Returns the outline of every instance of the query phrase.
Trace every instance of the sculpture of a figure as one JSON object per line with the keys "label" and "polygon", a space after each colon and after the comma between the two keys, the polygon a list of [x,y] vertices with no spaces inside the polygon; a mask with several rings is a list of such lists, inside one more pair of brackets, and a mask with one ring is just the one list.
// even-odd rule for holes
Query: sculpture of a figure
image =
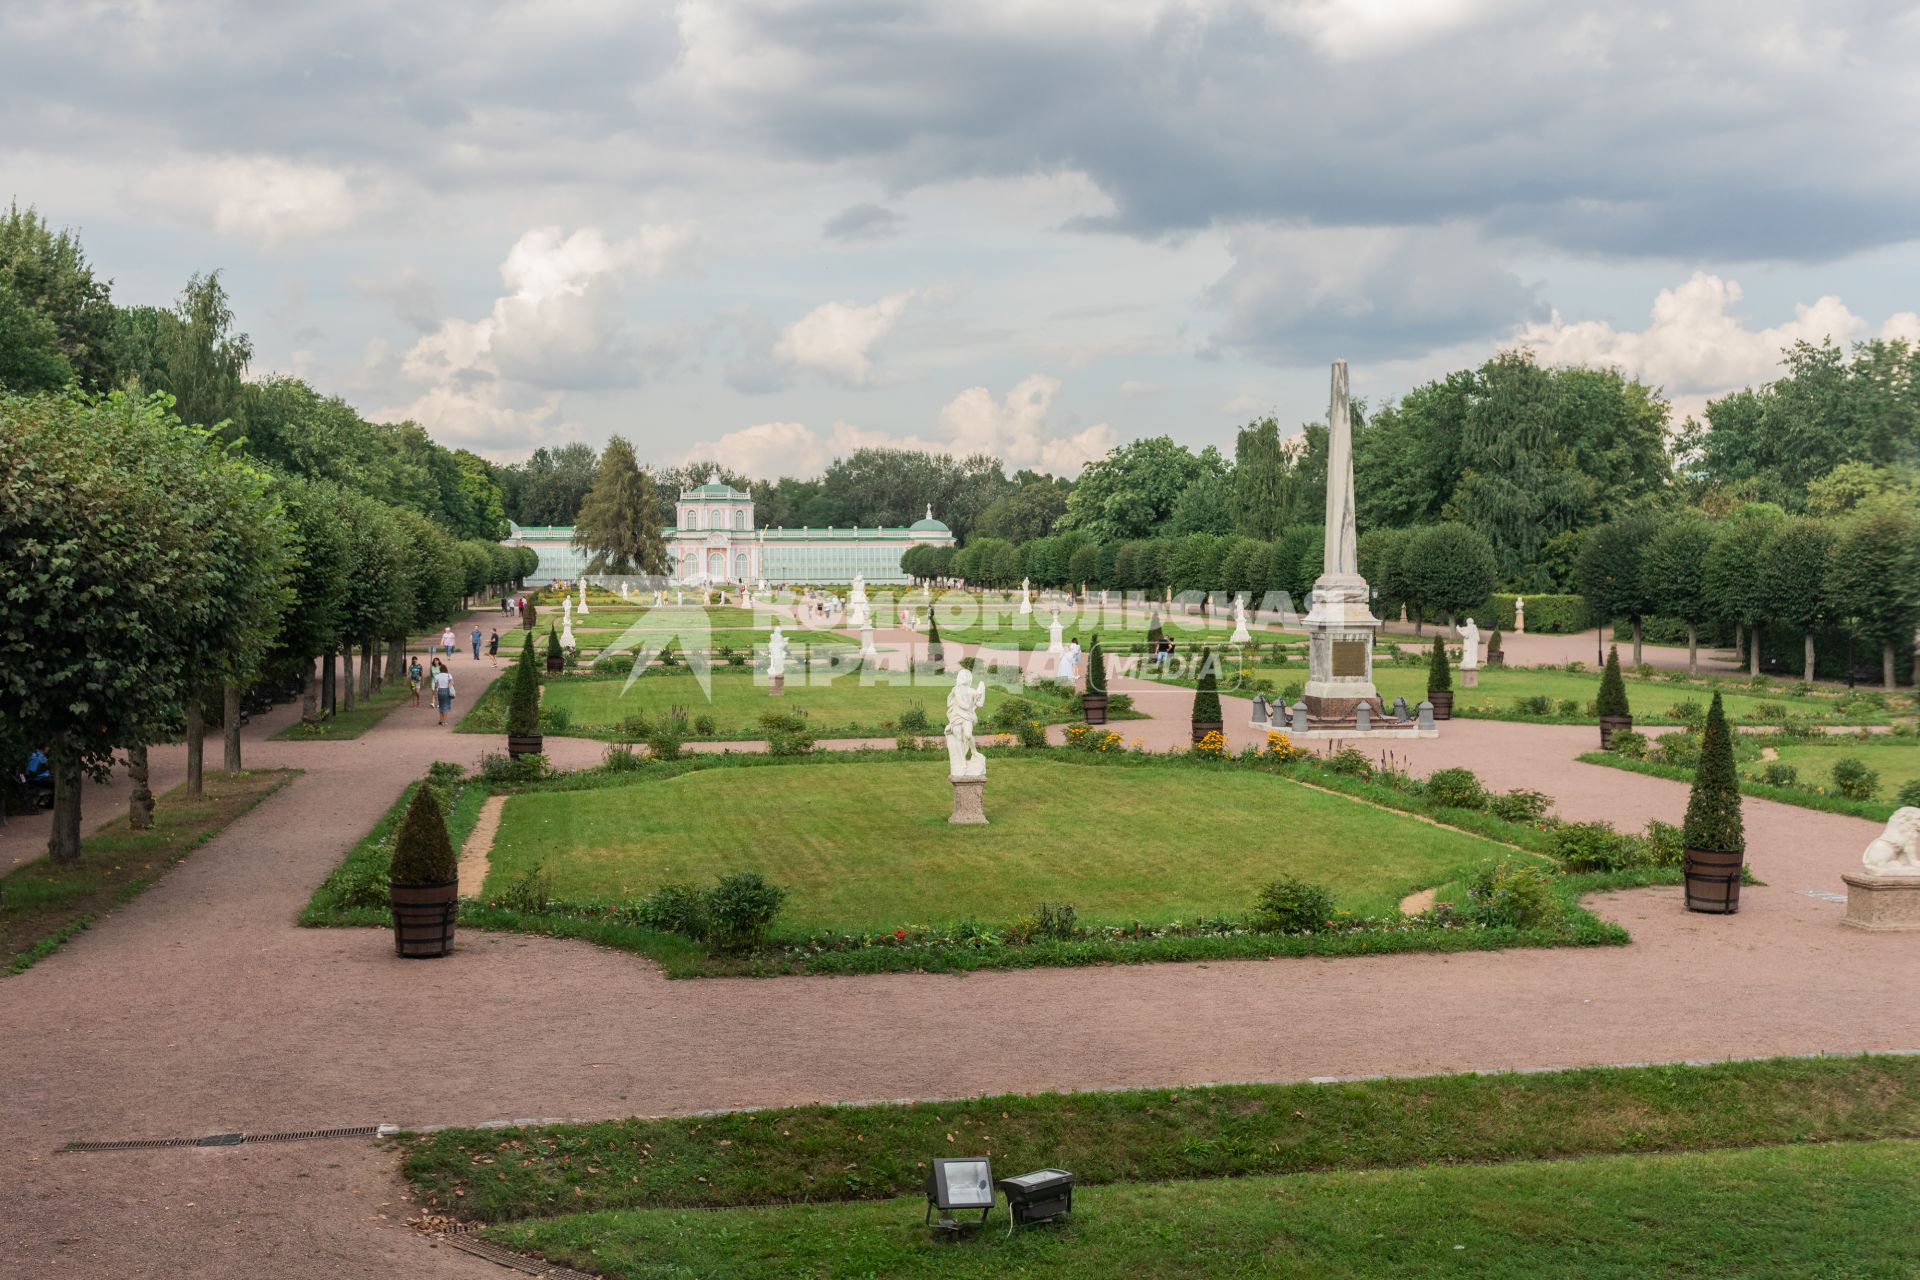
{"label": "sculpture of a figure", "polygon": [[563,606],[564,624],[567,629],[570,629],[573,612],[573,604],[571,596],[563,596]]}
{"label": "sculpture of a figure", "polygon": [[1248,626],[1248,619],[1243,595],[1235,595],[1233,605],[1234,629],[1228,642],[1234,644],[1249,644],[1252,638]]}
{"label": "sculpture of a figure", "polygon": [[1023,577],[1021,589],[1021,599],[1018,614],[1025,615],[1030,615],[1032,611],[1030,580]]}
{"label": "sculpture of a figure", "polygon": [[1920,807],[1907,806],[1896,810],[1890,818],[1882,835],[1868,845],[1863,856],[1863,866],[1866,874],[1880,876],[1920,876]]}
{"label": "sculpture of a figure", "polygon": [[1464,625],[1456,629],[1462,638],[1463,646],[1460,668],[1463,672],[1476,670],[1479,664],[1480,654],[1479,649],[1480,633],[1472,617],[1468,617]]}
{"label": "sculpture of a figure", "polygon": [[945,736],[950,758],[950,774],[954,777],[983,777],[986,772],[986,759],[975,746],[975,726],[987,692],[985,685],[974,686],[972,671],[961,669],[947,698],[947,718]]}
{"label": "sculpture of a figure", "polygon": [[580,597],[579,606],[579,612],[583,617],[589,615],[590,611],[587,599],[587,584],[583,577],[579,584]]}
{"label": "sculpture of a figure", "polygon": [[856,574],[853,580],[850,598],[853,602],[867,603],[864,575]]}
{"label": "sculpture of a figure", "polygon": [[1049,628],[1049,643],[1047,653],[1064,653],[1063,632],[1063,625],[1060,619],[1059,611],[1056,607],[1052,612]]}
{"label": "sculpture of a figure", "polygon": [[1524,597],[1516,597],[1515,604],[1515,624],[1514,629],[1516,634],[1525,634],[1525,618]]}
{"label": "sculpture of a figure", "polygon": [[773,677],[783,677],[786,663],[788,642],[782,631],[780,626],[776,623],[768,642],[768,676]]}

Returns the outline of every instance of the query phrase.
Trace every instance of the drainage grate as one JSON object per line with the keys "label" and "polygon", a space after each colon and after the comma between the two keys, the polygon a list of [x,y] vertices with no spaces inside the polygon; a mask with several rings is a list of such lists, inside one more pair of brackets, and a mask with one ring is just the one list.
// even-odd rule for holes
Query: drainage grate
{"label": "drainage grate", "polygon": [[461,1232],[443,1236],[446,1243],[455,1248],[505,1267],[548,1280],[599,1280],[594,1276],[562,1265],[548,1263],[519,1254],[487,1241]]}
{"label": "drainage grate", "polygon": [[372,1137],[378,1136],[381,1125],[358,1126],[258,1134],[239,1132],[217,1134],[194,1138],[183,1137],[90,1142],[79,1141],[67,1143],[57,1153],[73,1154],[143,1150],[188,1147],[213,1148],[265,1143]]}

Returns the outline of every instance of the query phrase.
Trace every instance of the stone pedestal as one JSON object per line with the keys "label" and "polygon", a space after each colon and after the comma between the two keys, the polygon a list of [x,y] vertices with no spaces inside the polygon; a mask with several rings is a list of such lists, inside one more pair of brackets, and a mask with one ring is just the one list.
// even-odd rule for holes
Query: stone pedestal
{"label": "stone pedestal", "polygon": [[1476,688],[1478,684],[1478,669],[1469,669],[1463,668],[1460,673],[1462,678],[1462,688]]}
{"label": "stone pedestal", "polygon": [[1309,678],[1302,693],[1312,719],[1345,719],[1351,717],[1354,707],[1364,701],[1379,709],[1379,698],[1371,678],[1373,641],[1381,622],[1371,614],[1369,585],[1358,573],[1323,573],[1314,585],[1312,610],[1303,621],[1309,638]]}
{"label": "stone pedestal", "polygon": [[1870,931],[1895,932],[1920,932],[1920,876],[1883,876],[1847,873],[1842,877],[1848,888],[1846,914],[1842,922],[1845,926]]}
{"label": "stone pedestal", "polygon": [[784,695],[784,675],[774,675],[769,678],[768,692],[770,697],[780,697]]}
{"label": "stone pedestal", "polygon": [[953,807],[949,820],[949,824],[972,825],[985,825],[988,821],[984,808],[985,776],[950,776],[953,795]]}

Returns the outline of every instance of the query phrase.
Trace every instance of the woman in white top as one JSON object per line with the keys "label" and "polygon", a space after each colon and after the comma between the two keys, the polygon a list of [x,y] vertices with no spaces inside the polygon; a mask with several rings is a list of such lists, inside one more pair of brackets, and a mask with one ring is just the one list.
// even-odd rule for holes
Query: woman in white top
{"label": "woman in white top", "polygon": [[454,692],[453,678],[450,671],[443,667],[434,674],[434,685],[436,702],[439,713],[439,723],[444,724],[453,702]]}
{"label": "woman in white top", "polygon": [[441,644],[444,648],[446,654],[450,656],[454,653],[456,645],[456,636],[449,626],[443,633],[441,640]]}

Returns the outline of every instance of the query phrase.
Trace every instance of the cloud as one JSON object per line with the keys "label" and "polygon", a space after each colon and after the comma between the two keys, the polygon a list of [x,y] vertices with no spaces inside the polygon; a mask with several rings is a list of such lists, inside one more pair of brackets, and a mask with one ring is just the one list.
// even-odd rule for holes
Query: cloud
{"label": "cloud", "polygon": [[[1743,293],[1738,282],[1697,271],[1684,283],[1657,293],[1646,329],[1620,331],[1604,320],[1568,322],[1555,310],[1547,320],[1519,327],[1514,337],[1535,350],[1546,363],[1612,366],[1681,395],[1717,394],[1740,386],[1767,381],[1777,374],[1781,350],[1797,341],[1847,343],[1866,336],[1869,322],[1851,312],[1837,296],[1824,296],[1811,303],[1796,305],[1793,319],[1766,328],[1750,328],[1736,310]],[[1913,316],[1909,312],[1889,319],[1886,330],[1893,334]]]}
{"label": "cloud", "polygon": [[1920,345],[1920,313],[1908,311],[1894,314],[1884,323],[1879,336],[1884,339],[1893,340],[1903,340],[1916,345]]}
{"label": "cloud", "polygon": [[1127,379],[1120,384],[1119,393],[1124,397],[1131,399],[1147,398],[1158,395],[1166,389],[1163,384],[1134,379]]}
{"label": "cloud", "polygon": [[892,330],[916,295],[911,291],[890,295],[868,305],[845,301],[829,302],[818,307],[788,327],[774,344],[773,354],[779,360],[797,369],[814,371],[847,387],[869,386],[873,379],[872,349]]}
{"label": "cloud", "polygon": [[822,234],[827,238],[851,241],[863,241],[883,239],[898,235],[905,219],[897,212],[876,204],[864,203],[855,205],[843,210],[828,220],[823,227]]}
{"label": "cloud", "polygon": [[409,327],[423,334],[433,331],[440,323],[444,308],[439,291],[430,278],[417,268],[409,266],[401,269],[390,276],[357,276],[351,282],[353,289],[364,296],[387,302],[392,306],[395,316]]}
{"label": "cloud", "polygon": [[837,421],[826,434],[795,421],[770,422],[745,427],[688,449],[685,460],[710,458],[755,478],[817,474],[836,458],[873,445],[961,455],[979,452],[995,454],[1010,468],[1036,467],[1060,474],[1076,475],[1089,460],[1104,456],[1118,443],[1114,429],[1104,422],[1073,431],[1048,422],[1048,415],[1061,384],[1057,378],[1037,373],[1024,379],[999,401],[983,386],[960,392],[940,410],[932,433],[900,435]]}
{"label": "cloud", "polygon": [[127,184],[127,197],[135,206],[206,224],[220,234],[250,238],[266,244],[333,233],[350,225],[364,208],[343,170],[263,156],[190,156],[168,161],[141,172]]}
{"label": "cloud", "polygon": [[1207,291],[1206,299],[1225,314],[1203,354],[1237,351],[1274,364],[1319,363],[1337,357],[1384,360],[1416,355],[1461,338],[1502,334],[1536,308],[1533,290],[1503,265],[1495,250],[1462,226],[1328,229],[1246,227],[1228,239],[1234,265]]}

